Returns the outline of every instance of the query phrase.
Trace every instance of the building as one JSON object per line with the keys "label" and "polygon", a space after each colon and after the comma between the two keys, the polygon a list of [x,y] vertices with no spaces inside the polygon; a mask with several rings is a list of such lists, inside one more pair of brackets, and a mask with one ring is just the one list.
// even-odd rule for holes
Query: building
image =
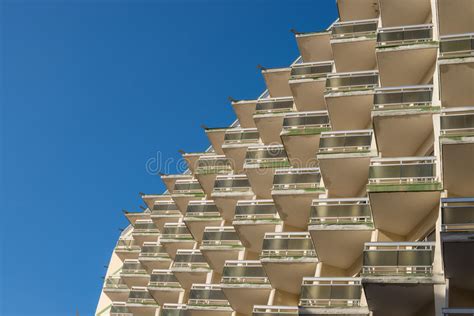
{"label": "building", "polygon": [[273,316],[281,315],[438,316],[474,315],[474,0],[337,0],[340,18],[325,31],[294,34],[301,56],[288,67],[260,69],[268,89],[256,100],[230,100],[238,120],[229,128],[205,128],[212,147],[205,153],[182,153],[190,168],[186,174],[161,176],[168,190],[162,194],[143,194],[144,210],[138,213],[125,213],[131,224],[121,235],[111,259],[95,315],[127,316],[238,315]]}

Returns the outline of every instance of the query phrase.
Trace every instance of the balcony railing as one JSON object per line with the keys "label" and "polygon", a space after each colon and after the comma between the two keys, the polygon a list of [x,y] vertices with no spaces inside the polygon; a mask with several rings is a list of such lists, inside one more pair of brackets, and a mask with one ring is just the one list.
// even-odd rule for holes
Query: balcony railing
{"label": "balcony railing", "polygon": [[447,198],[441,199],[442,217],[442,232],[474,232],[474,198]]}
{"label": "balcony railing", "polygon": [[273,168],[289,166],[287,155],[283,145],[272,145],[268,146],[248,147],[245,160],[245,164],[249,165],[253,164],[257,165],[262,168]]}
{"label": "balcony railing", "polygon": [[190,201],[187,207],[186,216],[186,218],[195,217],[204,218],[215,217],[219,217],[220,215],[219,211],[216,205],[213,200],[198,200],[196,201]]}
{"label": "balcony railing", "polygon": [[433,41],[433,27],[430,23],[425,25],[415,25],[399,27],[395,27],[379,28],[377,32],[377,47],[380,48],[392,46],[408,45],[417,44],[421,44]]}
{"label": "balcony railing", "polygon": [[300,112],[290,113],[286,114],[283,123],[283,133],[291,135],[293,131],[297,134],[305,134],[313,132],[320,132],[330,130],[331,127],[327,111],[310,111],[308,112]]}
{"label": "balcony railing", "polygon": [[221,175],[216,178],[214,184],[213,193],[239,192],[251,192],[251,188],[250,184],[246,175]]}
{"label": "balcony railing", "polygon": [[292,168],[288,169],[277,169],[274,176],[273,183],[273,190],[276,191],[297,190],[314,191],[320,188],[320,184],[321,176],[319,168]]}
{"label": "balcony railing", "polygon": [[150,281],[148,286],[154,288],[180,288],[181,286],[179,282],[173,273],[169,270],[154,270],[152,274],[151,273]]}
{"label": "balcony railing", "polygon": [[174,189],[172,194],[174,195],[181,194],[187,195],[188,194],[193,195],[200,194],[204,195],[203,191],[200,184],[197,180],[193,179],[191,180],[178,180],[175,182]]}
{"label": "balcony railing", "polygon": [[419,85],[417,86],[396,87],[384,88],[376,88],[374,91],[374,110],[393,110],[417,108],[432,106],[433,90],[433,85]]}
{"label": "balcony railing", "polygon": [[184,223],[166,223],[164,227],[163,233],[160,240],[164,240],[175,239],[179,240],[183,239],[186,240],[193,239],[192,236],[187,227]]}
{"label": "balcony railing", "polygon": [[474,56],[474,33],[468,33],[466,34],[459,34],[444,36],[440,37],[440,51],[439,58],[458,58],[469,57]]}
{"label": "balcony railing", "polygon": [[158,201],[154,203],[153,209],[151,213],[151,217],[160,217],[173,216],[179,214],[181,214],[174,201]]}
{"label": "balcony railing", "polygon": [[189,296],[188,303],[188,307],[195,305],[214,307],[229,307],[230,305],[220,286],[221,285],[201,284],[193,284],[190,291]]}
{"label": "balcony railing", "polygon": [[443,109],[440,118],[440,127],[442,136],[474,136],[474,107],[464,107],[462,108]]}
{"label": "balcony railing", "polygon": [[327,74],[332,72],[333,65],[333,61],[323,61],[325,62],[302,63],[293,65],[291,70],[290,79],[291,80],[306,79],[310,79],[325,78]]}
{"label": "balcony railing", "polygon": [[286,258],[304,257],[307,258],[316,258],[316,254],[309,233],[304,232],[300,233],[266,233],[264,238],[261,256],[261,258],[275,259]]}
{"label": "balcony railing", "polygon": [[134,226],[133,233],[134,234],[139,233],[156,234],[160,233],[158,229],[152,221],[136,221]]}
{"label": "balcony railing", "polygon": [[443,315],[446,316],[474,316],[474,308],[443,308],[442,311]]}
{"label": "balcony railing", "polygon": [[347,131],[325,132],[321,134],[319,150],[319,154],[351,153],[363,153],[370,152],[372,143],[373,130],[354,130],[352,131]]}
{"label": "balcony railing", "polygon": [[116,247],[116,251],[121,251],[121,252],[125,251],[132,252],[140,252],[141,248],[139,244],[134,241],[136,240],[130,239],[122,239],[122,238],[118,240]]}
{"label": "balcony railing", "polygon": [[277,210],[272,199],[268,200],[256,200],[238,201],[235,210],[234,220],[275,220],[279,219]]}
{"label": "balcony railing", "polygon": [[145,243],[141,248],[141,252],[139,256],[139,259],[150,258],[165,258],[163,259],[169,258],[169,257],[166,251],[162,245],[154,244],[149,244]]}
{"label": "balcony railing", "polygon": [[224,145],[245,144],[257,143],[259,140],[259,133],[257,129],[255,128],[239,128],[235,129],[227,129],[224,138]]}
{"label": "balcony railing", "polygon": [[367,224],[372,224],[372,217],[368,198],[340,198],[338,199],[327,199],[313,200],[310,216],[310,225],[344,225]]}
{"label": "balcony railing", "polygon": [[333,92],[347,92],[359,90],[369,90],[373,89],[378,86],[378,71],[361,71],[359,72],[338,73],[328,74],[326,82],[326,92],[330,93]]}
{"label": "balcony railing", "polygon": [[338,22],[333,24],[331,30],[331,39],[340,39],[360,37],[375,37],[376,31],[377,31],[378,21],[377,19],[371,19],[369,20],[365,20],[342,22]]}
{"label": "balcony railing", "polygon": [[200,250],[196,249],[192,250],[186,250],[182,249],[177,251],[176,256],[171,268],[177,268],[198,269],[209,269],[207,262],[202,254]]}
{"label": "balcony railing", "polygon": [[300,301],[300,305],[304,307],[359,307],[362,293],[362,286],[360,278],[314,278],[304,278],[301,290]]}
{"label": "balcony railing", "polygon": [[224,265],[222,279],[221,283],[226,284],[269,284],[268,278],[262,266],[260,261],[256,260],[248,261],[226,261]]}
{"label": "balcony railing", "polygon": [[130,292],[129,297],[127,301],[127,304],[133,304],[152,305],[157,305],[156,301],[154,299],[148,291],[147,288],[135,288],[133,286]]}
{"label": "balcony railing", "polygon": [[369,184],[430,184],[438,182],[438,176],[436,172],[436,157],[408,157],[406,158],[382,158],[372,159],[370,163],[369,174]]}
{"label": "balcony railing", "polygon": [[207,248],[222,247],[228,248],[229,247],[242,247],[239,237],[236,232],[233,226],[227,226],[223,227],[206,227],[203,234],[203,238],[201,247],[203,249]]}
{"label": "balcony railing", "polygon": [[186,304],[171,304],[167,303],[162,306],[161,314],[159,315],[164,316],[185,316],[189,315]]}
{"label": "balcony railing", "polygon": [[271,114],[278,113],[289,112],[293,110],[293,102],[294,102],[292,97],[281,97],[279,98],[272,98],[260,99],[257,101],[256,110],[255,114]]}
{"label": "balcony railing", "polygon": [[133,316],[133,315],[128,309],[125,304],[126,303],[123,303],[119,305],[117,303],[113,303],[113,304],[110,309],[110,316]]}
{"label": "balcony railing", "polygon": [[122,267],[121,274],[124,275],[129,275],[142,274],[146,275],[148,273],[147,272],[140,262],[137,260],[125,260],[123,265]]}
{"label": "balcony railing", "polygon": [[435,242],[370,242],[365,244],[364,249],[362,274],[366,276],[384,275],[391,276],[432,276],[434,253]]}
{"label": "balcony railing", "polygon": [[111,276],[107,278],[106,279],[104,283],[104,290],[124,290],[128,289],[128,287],[126,283],[124,283],[124,282],[120,276]]}
{"label": "balcony railing", "polygon": [[254,305],[252,315],[255,316],[291,316],[298,316],[298,307],[294,306],[274,306],[258,305]]}
{"label": "balcony railing", "polygon": [[205,155],[198,158],[197,165],[195,171],[196,174],[207,174],[224,173],[228,173],[232,171],[231,163],[228,158],[223,155],[215,155],[211,156]]}

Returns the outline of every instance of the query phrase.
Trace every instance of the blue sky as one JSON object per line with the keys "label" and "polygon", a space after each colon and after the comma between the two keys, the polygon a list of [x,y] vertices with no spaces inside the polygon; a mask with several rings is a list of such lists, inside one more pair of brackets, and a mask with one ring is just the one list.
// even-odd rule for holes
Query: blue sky
{"label": "blue sky", "polygon": [[254,99],[264,90],[264,82],[256,68],[257,64],[272,67],[286,66],[299,54],[290,27],[302,31],[315,31],[327,27],[337,16],[335,0],[158,1],[58,1],[2,1],[0,9],[1,152],[1,207],[0,314],[4,316],[37,315],[74,315],[77,308],[81,315],[93,315],[109,258],[121,228],[127,224],[120,210],[137,211],[142,203],[137,192],[159,193],[164,190],[160,178],[147,172],[145,163],[160,153],[163,158],[179,159],[178,150],[201,151],[209,145],[200,124],[211,127],[228,125],[236,118],[226,97]]}

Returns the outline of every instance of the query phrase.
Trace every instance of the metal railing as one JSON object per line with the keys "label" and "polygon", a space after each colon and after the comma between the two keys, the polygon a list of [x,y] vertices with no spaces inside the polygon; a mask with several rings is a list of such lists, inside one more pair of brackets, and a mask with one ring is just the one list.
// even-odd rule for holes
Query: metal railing
{"label": "metal railing", "polygon": [[260,164],[276,162],[286,162],[288,161],[285,149],[284,149],[283,145],[270,145],[266,146],[250,146],[247,150],[245,161],[246,164]]}
{"label": "metal railing", "polygon": [[113,304],[110,308],[109,315],[112,316],[131,316],[133,315],[128,309],[125,304],[121,305],[117,305],[117,303],[113,303]]}
{"label": "metal railing", "polygon": [[241,242],[233,226],[223,226],[221,227],[206,227],[203,234],[202,245],[204,247],[211,247],[242,246]]}
{"label": "metal railing", "polygon": [[372,219],[370,207],[369,198],[341,198],[337,199],[325,199],[313,200],[310,215],[310,224],[315,225],[325,225],[364,224],[372,224]]}
{"label": "metal railing", "polygon": [[175,304],[167,303],[162,306],[161,311],[161,316],[185,316],[189,315],[186,304]]}
{"label": "metal railing", "polygon": [[230,305],[220,286],[221,285],[205,284],[193,284],[190,291],[189,296],[188,303],[188,307],[192,305],[197,305],[226,307],[230,306]]}
{"label": "metal railing", "polygon": [[104,290],[116,290],[128,289],[128,287],[126,283],[124,283],[124,282],[120,276],[109,276],[111,277],[107,277],[104,283]]}
{"label": "metal railing", "polygon": [[377,47],[380,48],[390,46],[410,45],[415,44],[421,44],[433,41],[433,24],[426,24],[424,25],[414,25],[399,27],[393,27],[379,28],[377,31]]}
{"label": "metal railing", "polygon": [[309,111],[307,112],[301,112],[289,113],[285,115],[283,122],[283,131],[287,131],[286,132],[297,129],[312,129],[316,128],[321,129],[329,129],[331,127],[327,111]]}
{"label": "metal railing", "polygon": [[320,143],[319,150],[318,149],[319,154],[330,153],[354,153],[367,152],[371,150],[372,142],[373,130],[355,130],[351,131],[343,131],[325,132],[321,133]]}
{"label": "metal railing", "polygon": [[203,193],[203,191],[200,184],[197,179],[194,179],[190,180],[178,180],[175,182],[174,189],[172,193],[173,195],[178,194],[190,194]]}
{"label": "metal railing", "polygon": [[268,278],[259,260],[250,260],[246,261],[226,261],[224,265],[221,283],[226,284],[269,284]]}
{"label": "metal railing", "polygon": [[376,88],[374,91],[374,110],[389,110],[406,109],[432,106],[433,92],[433,85],[416,85],[414,86],[393,87],[385,88]]}
{"label": "metal railing", "polygon": [[442,221],[442,232],[474,232],[474,197],[469,198],[445,198],[441,199]]}
{"label": "metal railing", "polygon": [[198,269],[210,269],[207,262],[199,249],[188,250],[182,249],[178,249],[176,253],[176,257],[172,264],[172,268],[177,268]]}
{"label": "metal railing", "polygon": [[238,201],[235,210],[234,220],[272,220],[279,219],[278,213],[273,200],[252,200]]}
{"label": "metal railing", "polygon": [[257,102],[255,114],[270,114],[277,113],[288,112],[293,110],[293,104],[294,102],[292,97],[278,97],[280,98],[275,98],[259,99]]}
{"label": "metal railing", "polygon": [[154,244],[147,244],[145,243],[142,247],[140,252],[139,259],[148,258],[159,258],[157,257],[164,258],[169,258],[168,254],[162,245]]}
{"label": "metal railing", "polygon": [[406,184],[429,183],[434,183],[439,181],[438,177],[436,173],[436,157],[407,157],[405,158],[380,158],[372,159],[370,163],[369,174],[369,184]]}
{"label": "metal railing", "polygon": [[236,129],[228,129],[225,134],[224,139],[224,145],[243,144],[253,143],[257,143],[259,140],[259,133],[257,129],[258,128],[240,128]]}
{"label": "metal railing", "polygon": [[154,299],[148,291],[146,287],[144,288],[135,288],[133,286],[130,292],[129,297],[127,301],[127,304],[133,304],[152,305],[157,305],[156,301]]}
{"label": "metal railing", "polygon": [[342,22],[337,22],[332,25],[331,32],[331,39],[341,39],[359,37],[375,37],[377,29],[378,23],[378,19],[369,19],[365,20],[354,21]]}
{"label": "metal railing", "polygon": [[125,260],[122,267],[121,274],[122,275],[143,274],[147,275],[147,271],[146,270],[138,260]]}
{"label": "metal railing", "polygon": [[377,71],[357,71],[359,72],[333,73],[327,75],[326,86],[326,92],[348,92],[358,90],[369,90],[373,89],[378,86],[378,81],[379,76]]}
{"label": "metal railing", "polygon": [[166,223],[164,226],[163,233],[161,236],[160,240],[175,239],[193,239],[192,236],[187,227],[184,223]]}
{"label": "metal railing", "polygon": [[316,258],[316,254],[309,233],[303,232],[298,232],[296,233],[266,233],[264,238],[261,255],[261,258],[280,258],[288,257],[292,258],[297,257]]}
{"label": "metal railing", "polygon": [[292,168],[288,169],[277,169],[274,176],[273,181],[273,186],[272,190],[298,190],[313,189],[315,190],[321,187],[320,186],[321,174],[319,168]]}
{"label": "metal railing", "polygon": [[264,305],[254,305],[252,315],[255,316],[273,316],[286,315],[297,316],[298,314],[298,307],[294,306],[280,306],[272,305],[274,306]]}
{"label": "metal railing", "polygon": [[440,43],[439,50],[440,48],[439,58],[456,58],[469,57],[474,56],[474,33],[467,33],[465,34],[459,34],[443,36],[440,37]]}
{"label": "metal railing", "polygon": [[130,238],[124,239],[120,238],[117,243],[116,246],[116,250],[119,251],[123,251],[140,252],[141,248],[139,244],[136,243],[134,239],[128,239]]}
{"label": "metal railing", "polygon": [[440,127],[442,136],[474,136],[474,107],[463,107],[459,108],[447,108],[442,110],[440,117]]}
{"label": "metal railing", "polygon": [[196,174],[202,174],[217,173],[224,172],[228,173],[228,172],[232,171],[231,161],[224,155],[213,155],[211,156],[207,155],[200,157],[197,162],[197,165],[195,171]]}
{"label": "metal railing", "polygon": [[327,73],[331,73],[333,68],[334,62],[332,61],[324,61],[322,62],[316,62],[304,63],[296,64],[292,66],[290,76],[290,80],[307,79],[311,79],[326,78]]}
{"label": "metal railing", "polygon": [[158,234],[159,232],[158,228],[157,228],[153,222],[154,221],[149,220],[145,221],[137,220],[134,225],[134,229],[133,230],[132,235],[138,233]]}
{"label": "metal railing", "polygon": [[442,311],[443,315],[446,316],[474,316],[474,308],[443,308]]}
{"label": "metal railing", "polygon": [[246,192],[251,191],[251,186],[246,175],[222,175],[216,177],[214,184],[213,192],[219,193],[232,192]]}
{"label": "metal railing", "polygon": [[176,277],[171,270],[154,270],[151,275],[148,287],[161,288],[180,288],[181,286],[179,282]]}
{"label": "metal railing", "polygon": [[219,217],[220,215],[219,211],[214,201],[212,200],[198,200],[194,201],[190,201],[188,204],[185,216],[188,217]]}
{"label": "metal railing", "polygon": [[311,278],[303,278],[303,280],[300,297],[300,305],[304,307],[359,307],[362,293],[362,286],[360,278]]}

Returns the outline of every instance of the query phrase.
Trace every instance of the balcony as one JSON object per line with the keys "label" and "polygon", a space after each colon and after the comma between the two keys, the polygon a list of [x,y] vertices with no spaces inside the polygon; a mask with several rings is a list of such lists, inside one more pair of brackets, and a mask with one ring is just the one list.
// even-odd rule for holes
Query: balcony
{"label": "balcony", "polygon": [[303,62],[307,63],[312,62],[319,62],[331,60],[333,59],[331,46],[330,45],[330,32],[322,31],[324,32],[299,33],[295,33],[295,37],[300,54],[302,58]]}
{"label": "balcony", "polygon": [[272,196],[281,219],[285,222],[285,227],[289,226],[296,230],[306,230],[309,217],[311,202],[316,197],[325,192],[325,190],[321,183],[321,176],[319,168],[291,168],[287,169],[276,169],[273,181]]}
{"label": "balcony", "polygon": [[278,306],[260,305],[256,305],[253,309],[252,316],[298,316],[298,307],[294,306]]}
{"label": "balcony", "polygon": [[449,0],[437,0],[438,27],[440,35],[443,36],[447,35],[474,32],[474,22],[472,18],[474,14],[474,9],[470,0],[458,0],[454,2]]}
{"label": "balcony", "polygon": [[232,315],[233,311],[228,301],[219,285],[207,284],[194,284],[191,289],[190,292],[187,305],[187,308],[191,316],[205,316],[209,315],[228,316]]}
{"label": "balcony", "polygon": [[171,269],[181,285],[183,289],[189,290],[192,284],[197,283],[202,283],[206,281],[207,274],[212,271],[207,262],[205,258],[202,254],[200,250],[196,249],[187,249],[185,250],[178,250],[174,261],[172,265]]}
{"label": "balcony", "polygon": [[174,201],[170,200],[171,201],[157,201],[154,205],[151,214],[151,219],[155,225],[159,230],[159,231],[163,231],[165,223],[177,223],[180,219],[182,215],[176,205]]}
{"label": "balcony", "polygon": [[339,14],[339,20],[344,22],[351,21],[355,21],[367,19],[374,19],[378,18],[379,14],[379,8],[378,3],[370,0],[361,0],[357,1],[349,0],[337,0],[337,6]]}
{"label": "balcony", "polygon": [[462,58],[470,57],[474,56],[474,33],[468,33],[466,34],[456,34],[444,36],[440,37],[439,52],[439,59]]}
{"label": "balcony", "polygon": [[378,86],[378,71],[359,71],[361,72],[356,72],[338,73],[328,74],[326,84],[326,96],[345,94],[351,94],[359,91],[372,90]]}
{"label": "balcony", "polygon": [[137,220],[149,220],[150,218],[150,213],[148,210],[141,212],[130,212],[123,210],[125,216],[128,220],[131,225],[133,226]]}
{"label": "balcony", "polygon": [[294,64],[291,69],[291,76],[289,82],[290,87],[294,100],[296,109],[299,111],[309,111],[326,110],[326,107],[324,97],[326,78],[327,74],[332,72],[333,66],[333,61],[321,61],[323,62],[318,62]]}
{"label": "balcony", "polygon": [[228,174],[232,172],[232,165],[230,160],[224,155],[204,155],[198,159],[195,172],[195,176],[199,182],[205,194],[209,196],[212,192],[214,186],[214,182],[218,174]]}
{"label": "balcony", "polygon": [[224,142],[224,139],[225,133],[228,128],[229,127],[220,128],[222,127],[214,128],[210,128],[204,127],[205,132],[216,154],[221,155],[225,154],[224,153],[222,149],[222,146]]}
{"label": "balcony", "polygon": [[242,173],[246,152],[248,147],[252,145],[257,145],[260,143],[258,130],[255,128],[237,128],[233,129],[227,129],[224,139],[224,143],[222,147],[224,152],[226,156],[232,163],[234,173]]}
{"label": "balcony", "polygon": [[169,270],[154,270],[150,277],[150,281],[148,285],[148,290],[153,298],[162,306],[167,303],[177,303],[183,291],[179,282],[173,273]]}
{"label": "balcony", "polygon": [[443,316],[474,316],[474,308],[443,308],[442,310]]}
{"label": "balcony", "polygon": [[304,168],[317,166],[316,154],[319,147],[319,140],[321,132],[329,131],[331,128],[327,111],[314,111],[310,112],[298,112],[286,114],[283,123],[283,128],[280,137],[287,153],[290,164],[294,167]]}
{"label": "balcony", "polygon": [[191,180],[193,179],[192,175],[186,174],[161,174],[160,177],[161,179],[165,185],[169,193],[173,194],[175,183],[176,185],[176,181],[181,180]]}
{"label": "balcony", "polygon": [[366,185],[368,178],[370,161],[372,157],[377,156],[377,147],[375,141],[373,130],[355,130],[353,131],[323,132],[321,135],[319,149],[317,157],[325,186],[329,193],[330,197],[355,197],[366,196]]}
{"label": "balcony", "polygon": [[172,195],[172,198],[183,216],[185,214],[188,204],[190,200],[196,200],[202,198],[204,198],[205,194],[200,184],[197,179],[191,179],[187,180],[178,180],[176,181]]}
{"label": "balcony", "polygon": [[124,283],[130,288],[134,286],[146,286],[149,281],[149,275],[144,267],[138,260],[132,259],[130,260],[128,259],[124,261],[120,275]]}
{"label": "balcony", "polygon": [[381,87],[409,86],[414,85],[423,85],[428,84],[432,81],[437,59],[438,45],[433,38],[432,24],[418,25],[399,27],[378,28],[377,36],[377,46],[376,53]]}
{"label": "balcony", "polygon": [[119,275],[113,275],[106,278],[104,284],[103,288],[103,292],[112,302],[116,301],[123,302],[127,300],[130,291],[128,286],[122,279]]}
{"label": "balcony", "polygon": [[146,287],[133,287],[130,292],[129,297],[127,301],[127,307],[130,312],[135,316],[155,316],[156,311],[159,307],[159,306],[152,296],[151,296]]}
{"label": "balcony", "polygon": [[133,315],[128,309],[125,302],[113,302],[110,308],[109,315],[112,316],[133,316]]}
{"label": "balcony", "polygon": [[257,100],[232,100],[231,103],[234,111],[238,119],[241,128],[254,128],[256,127],[253,119],[253,115],[256,109]]}
{"label": "balcony", "polygon": [[265,233],[275,231],[276,226],[282,224],[275,206],[273,200],[256,200],[238,201],[235,210],[234,220],[232,223],[241,240],[242,244],[246,247],[248,251],[254,254],[259,254],[262,249],[262,244]]}
{"label": "balcony", "polygon": [[142,246],[140,255],[139,255],[138,259],[143,266],[144,266],[148,273],[150,273],[155,269],[161,269],[168,268],[171,262],[170,258],[163,246],[156,242],[152,243],[146,243]]}
{"label": "balcony", "polygon": [[244,314],[251,314],[254,305],[265,304],[267,303],[272,288],[261,264],[257,259],[256,261],[226,261],[224,267],[221,283],[221,287],[230,304],[234,311]]}
{"label": "balcony", "polygon": [[412,315],[421,310],[434,310],[434,284],[444,284],[444,279],[433,277],[434,242],[391,242],[387,243],[366,243],[363,258],[362,281],[370,311],[376,310],[391,311],[391,315]]}
{"label": "balcony", "polygon": [[291,68],[273,68],[271,69],[263,68],[261,70],[269,95],[272,98],[285,97],[292,96],[291,91],[289,87],[288,82],[290,76]]}
{"label": "balcony", "polygon": [[360,258],[364,248],[364,243],[370,241],[374,228],[369,201],[367,198],[341,198],[339,199],[320,199],[314,200],[312,204],[309,225],[309,229],[318,258],[322,262],[327,265],[333,267],[333,271],[339,270],[340,275],[353,275],[360,270],[361,262]]}
{"label": "balcony", "polygon": [[419,0],[415,1],[407,0],[379,0],[381,21],[382,27],[396,27],[410,25],[414,25],[426,23],[431,23],[432,18],[431,1],[429,0]]}
{"label": "balcony", "polygon": [[216,205],[213,200],[198,200],[194,201],[189,202],[186,214],[184,218],[186,225],[193,236],[194,240],[201,243],[203,234],[205,227],[210,226],[219,226],[223,220]]}
{"label": "balcony", "polygon": [[206,259],[210,267],[217,273],[221,274],[226,260],[237,260],[240,254],[244,249],[236,232],[233,226],[223,226],[219,227],[205,227],[203,238],[200,248],[201,252]]}
{"label": "balcony", "polygon": [[163,232],[160,238],[160,243],[162,244],[166,251],[172,259],[175,259],[177,249],[191,249],[194,247],[195,241],[193,237],[187,227],[184,223],[169,223],[165,224]]}
{"label": "balcony", "polygon": [[441,133],[440,137],[443,172],[444,188],[447,189],[449,196],[474,196],[474,184],[472,179],[474,178],[474,167],[472,163],[474,160],[474,107],[443,109],[440,118],[440,127]]}
{"label": "balcony", "polygon": [[147,194],[140,192],[140,195],[142,200],[146,205],[148,209],[152,210],[154,206],[155,203],[161,201],[167,201],[171,200],[171,195],[167,193],[161,194]]}
{"label": "balcony", "polygon": [[223,219],[228,222],[232,221],[234,216],[235,206],[238,200],[245,200],[252,199],[254,195],[248,179],[246,175],[223,175],[216,178],[212,195],[211,195]]}
{"label": "balcony", "polygon": [[185,304],[164,304],[161,309],[161,315],[159,316],[188,316],[189,314],[187,310],[187,305]]}
{"label": "balcony", "polygon": [[264,144],[281,143],[279,135],[283,125],[283,120],[286,113],[293,111],[293,106],[294,102],[292,97],[282,97],[278,98],[266,98],[258,100],[255,113],[253,117],[261,139]]}
{"label": "balcony", "polygon": [[376,34],[378,19],[369,19],[365,20],[342,22],[337,22],[332,25],[331,43],[334,60],[338,72],[345,72],[364,71],[376,69],[376,60],[373,53],[376,45]]}
{"label": "balcony", "polygon": [[465,277],[472,272],[474,264],[474,198],[447,198],[441,199],[441,237],[445,275],[449,280],[450,290],[456,288],[457,292],[470,291],[474,291],[474,280]]}
{"label": "balcony", "polygon": [[318,261],[316,255],[309,233],[305,232],[294,232],[290,233],[266,233],[264,238],[260,260],[271,283],[273,288],[290,293],[297,296],[300,292],[302,280],[304,276],[314,275],[316,267]]}
{"label": "balcony", "polygon": [[195,174],[196,169],[198,161],[201,156],[210,155],[216,155],[212,152],[189,152],[180,151],[181,154],[184,160],[185,160],[189,170],[190,170],[193,175]]}
{"label": "balcony", "polygon": [[376,228],[399,236],[409,241],[421,238],[418,226],[421,222],[435,224],[439,211],[438,207],[442,185],[438,175],[436,157],[409,157],[407,158],[388,158],[372,159],[369,172],[369,182],[367,186],[373,216]]}
{"label": "balcony", "polygon": [[151,219],[149,220],[137,220],[133,227],[132,236],[135,241],[141,246],[145,242],[156,242],[159,236],[159,231]]}
{"label": "balcony", "polygon": [[115,248],[115,252],[119,258],[123,261],[127,259],[136,259],[138,258],[141,251],[141,248],[139,244],[132,238],[120,238],[117,243]]}
{"label": "balcony", "polygon": [[253,146],[248,148],[245,161],[244,168],[253,191],[258,198],[271,199],[271,188],[272,190],[274,172],[276,168],[290,167],[286,153],[282,145],[270,145],[268,146]]}

